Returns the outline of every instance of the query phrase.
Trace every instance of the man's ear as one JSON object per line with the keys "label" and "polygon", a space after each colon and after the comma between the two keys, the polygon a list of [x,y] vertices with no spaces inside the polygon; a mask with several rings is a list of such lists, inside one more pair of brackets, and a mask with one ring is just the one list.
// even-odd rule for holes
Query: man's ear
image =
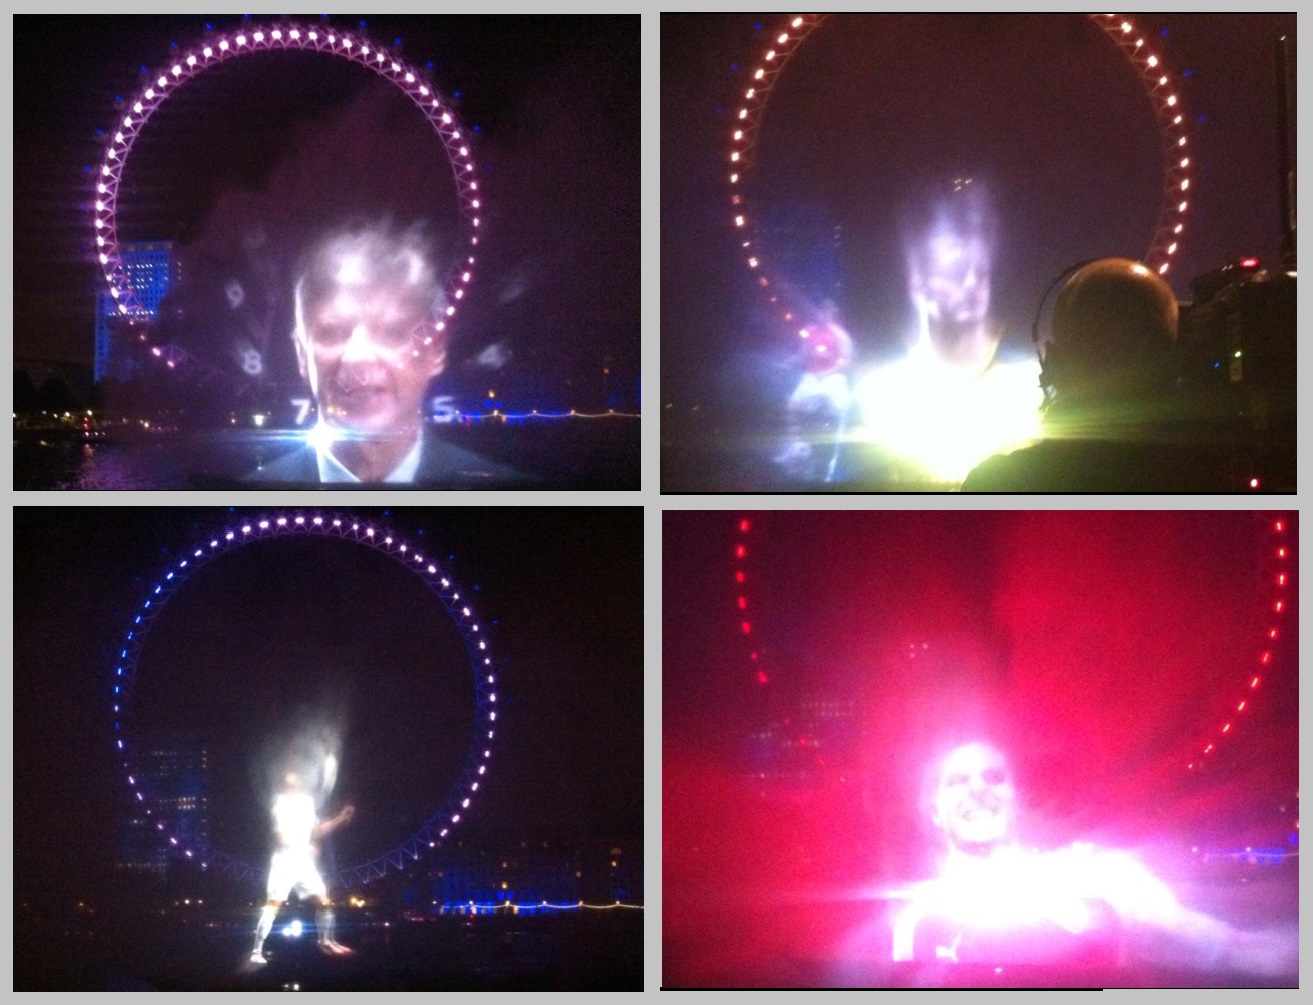
{"label": "man's ear", "polygon": [[293,340],[295,348],[299,372],[302,379],[308,380],[308,366],[307,351],[304,343],[303,334],[299,328],[293,332]]}

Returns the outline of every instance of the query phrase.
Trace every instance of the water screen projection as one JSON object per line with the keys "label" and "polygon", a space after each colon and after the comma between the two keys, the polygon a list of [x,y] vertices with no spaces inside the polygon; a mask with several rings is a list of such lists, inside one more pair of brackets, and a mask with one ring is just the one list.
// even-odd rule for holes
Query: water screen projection
{"label": "water screen projection", "polygon": [[[444,26],[439,19],[379,19],[441,51],[408,51],[401,36],[322,20],[228,19],[173,44],[163,64],[144,65],[137,90],[119,95],[87,186],[86,239],[98,286],[97,380],[110,416],[148,416],[155,426],[201,433],[199,444],[179,446],[181,476],[233,486],[355,483],[507,487],[576,477],[565,434],[521,432],[521,437],[555,437],[550,458],[490,429],[510,422],[544,428],[550,419],[634,417],[637,401],[636,340],[622,334],[637,319],[624,300],[636,290],[615,277],[638,230],[623,223],[627,194],[623,152],[605,146],[627,130],[620,110],[599,122],[597,80],[623,76],[621,46],[602,59],[588,50],[638,24],[600,18],[593,35],[561,20],[507,19]],[[586,305],[598,328],[571,343],[556,337]],[[483,237],[491,228],[502,243],[490,266]],[[599,224],[595,208],[611,195],[616,215]],[[495,173],[491,203],[483,175]]]}
{"label": "water screen projection", "polygon": [[668,986],[1118,987],[1295,986],[1298,979],[1298,825],[1297,518],[1284,513],[910,513],[671,513],[665,518],[663,680],[663,985]]}
{"label": "water screen projection", "polygon": [[[421,542],[407,540],[378,520],[333,513],[288,512],[233,519],[175,555],[145,591],[113,666],[114,746],[137,813],[132,826],[155,836],[179,860],[200,871],[224,874],[267,896],[257,920],[251,962],[264,963],[263,947],[288,896],[315,901],[319,947],[329,954],[348,952],[335,936],[334,899],[431,857],[470,813],[489,775],[497,732],[497,674],[487,627],[473,609],[472,600]],[[168,765],[190,751],[204,763],[202,794],[177,790],[179,773]]]}
{"label": "water screen projection", "polygon": [[[791,15],[764,18],[758,50],[740,68],[743,87],[726,110],[728,221],[759,300],[758,323],[778,341],[764,366],[781,389],[774,463],[782,485],[886,483],[908,487],[954,487],[981,460],[1040,437],[1039,369],[1030,330],[1051,281],[1076,262],[1113,255],[1133,258],[1167,277],[1183,246],[1192,195],[1192,149],[1179,78],[1167,68],[1161,45],[1128,15],[862,15]],[[855,346],[844,365],[832,367],[825,389],[816,386],[817,335],[838,324]]]}

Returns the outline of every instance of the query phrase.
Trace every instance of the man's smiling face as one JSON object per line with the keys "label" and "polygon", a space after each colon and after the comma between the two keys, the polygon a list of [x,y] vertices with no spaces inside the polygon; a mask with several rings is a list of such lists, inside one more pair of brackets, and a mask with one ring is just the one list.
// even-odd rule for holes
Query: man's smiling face
{"label": "man's smiling face", "polygon": [[952,845],[966,851],[983,851],[1006,840],[1011,834],[1015,801],[1015,791],[1011,774],[1006,761],[999,752],[984,744],[974,743],[957,748],[948,754],[941,766],[934,804],[934,823],[945,831]]}

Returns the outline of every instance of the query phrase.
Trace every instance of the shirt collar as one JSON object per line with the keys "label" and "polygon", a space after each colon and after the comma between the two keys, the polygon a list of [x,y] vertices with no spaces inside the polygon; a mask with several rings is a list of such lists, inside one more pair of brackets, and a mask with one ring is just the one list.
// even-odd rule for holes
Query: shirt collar
{"label": "shirt collar", "polygon": [[[329,447],[316,447],[319,477],[320,483],[360,483],[361,479],[343,465],[331,452]],[[422,452],[422,436],[420,436],[402,460],[383,481],[387,483],[413,483],[417,474]]]}

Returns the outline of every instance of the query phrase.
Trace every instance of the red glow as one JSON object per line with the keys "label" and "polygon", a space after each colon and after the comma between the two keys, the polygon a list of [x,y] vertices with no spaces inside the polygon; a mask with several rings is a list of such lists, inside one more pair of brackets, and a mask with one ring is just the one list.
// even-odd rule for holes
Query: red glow
{"label": "red glow", "polygon": [[745,582],[745,574],[741,571],[736,573],[736,582],[741,583]]}
{"label": "red glow", "polygon": [[1275,603],[1274,608],[1277,613],[1281,613],[1284,608],[1284,602],[1279,600]]}
{"label": "red glow", "polygon": [[1274,524],[1276,532],[1284,532],[1284,524],[1282,521],[1278,521]]}
{"label": "red glow", "polygon": [[1221,732],[1226,733],[1230,731],[1231,727],[1231,723],[1227,722],[1222,728]]}
{"label": "red glow", "polygon": [[747,533],[750,529],[750,521],[746,519],[740,521],[739,526],[739,530],[743,533]]}
{"label": "red glow", "polygon": [[1260,264],[1260,260],[1255,257],[1249,257],[1241,260],[1239,264],[1241,268],[1248,269],[1257,269]]}
{"label": "red glow", "polygon": [[747,608],[747,601],[745,597],[740,596],[737,599],[738,606],[741,611]]}
{"label": "red glow", "polygon": [[1239,703],[1237,708],[1237,712],[1241,712],[1246,708],[1247,702],[1243,700]]}
{"label": "red glow", "polygon": [[1277,558],[1286,558],[1286,549],[1283,547],[1277,550]]}
{"label": "red glow", "polygon": [[1274,628],[1269,631],[1269,638],[1273,640],[1278,639],[1278,630]]}
{"label": "red glow", "polygon": [[1259,676],[1255,676],[1251,681],[1250,685],[1251,689],[1256,689],[1259,685],[1261,679]]}
{"label": "red glow", "polygon": [[1205,748],[1204,753],[1206,754],[1210,753],[1214,748],[1214,744],[1210,744]]}
{"label": "red glow", "polygon": [[1250,488],[1255,490],[1259,488],[1260,482],[1258,478],[1253,478],[1250,482]]}
{"label": "red glow", "polygon": [[768,683],[768,678],[767,674],[763,671],[758,671],[757,675],[757,679],[759,683],[764,685]]}
{"label": "red glow", "polygon": [[1277,581],[1278,585],[1284,586],[1286,581],[1286,577],[1284,573],[1278,576]]}
{"label": "red glow", "polygon": [[744,621],[741,624],[742,633],[747,634],[751,634],[751,626],[750,622]]}
{"label": "red glow", "polygon": [[747,553],[746,547],[742,545],[738,545],[735,550],[735,554],[737,558],[744,558]]}
{"label": "red glow", "polygon": [[758,652],[754,652],[750,654],[750,659],[754,661],[758,660],[759,656]]}
{"label": "red glow", "polygon": [[1262,665],[1266,665],[1270,663],[1271,659],[1271,651],[1266,651],[1261,654],[1260,658],[1260,662]]}

